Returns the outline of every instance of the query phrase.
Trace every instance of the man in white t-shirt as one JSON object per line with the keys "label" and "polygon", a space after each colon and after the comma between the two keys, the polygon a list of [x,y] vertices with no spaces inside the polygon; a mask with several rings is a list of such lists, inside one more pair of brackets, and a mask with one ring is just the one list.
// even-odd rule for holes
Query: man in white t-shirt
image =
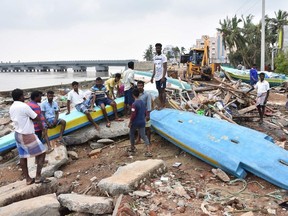
{"label": "man in white t-shirt", "polygon": [[167,76],[167,57],[163,54],[162,53],[162,44],[160,43],[156,43],[155,45],[156,53],[157,53],[154,57],[154,65],[153,74],[151,78],[151,83],[153,83],[153,80],[155,76],[156,86],[156,87],[158,91],[158,96],[160,103],[160,107],[157,109],[162,109],[165,107],[166,97],[166,92],[165,92]]}
{"label": "man in white t-shirt", "polygon": [[[9,110],[10,117],[13,122],[15,130],[15,138],[16,144],[20,159],[20,164],[21,168],[26,180],[26,184],[29,185],[34,183],[49,183],[51,180],[41,177],[41,173],[44,162],[47,149],[39,139],[35,133],[33,121],[36,121],[40,123],[42,128],[40,116],[35,113],[24,101],[24,95],[23,90],[19,89],[14,89],[12,92],[12,96],[14,101]],[[27,160],[30,157],[36,157],[36,162],[37,166],[35,178],[31,178],[28,171]]]}
{"label": "man in white t-shirt", "polygon": [[84,113],[90,122],[94,126],[96,130],[100,130],[100,127],[94,121],[89,111],[91,111],[91,109],[89,109],[90,105],[89,103],[89,99],[86,100],[85,96],[83,91],[78,88],[79,84],[78,82],[74,81],[73,80],[72,85],[73,90],[72,90],[68,93],[67,102],[67,111],[66,115],[70,114],[70,106],[71,102],[75,107],[77,111]]}
{"label": "man in white t-shirt", "polygon": [[134,101],[134,99],[132,95],[132,92],[134,88],[135,83],[134,76],[134,62],[128,62],[128,69],[124,71],[123,75],[124,93],[124,106],[125,114],[128,115],[130,114],[131,110],[130,110],[132,105]]}
{"label": "man in white t-shirt", "polygon": [[270,85],[269,84],[265,79],[264,81],[265,76],[265,72],[264,74],[263,72],[259,74],[260,80],[256,83],[255,88],[257,91],[257,96],[256,103],[257,107],[260,117],[260,122],[258,123],[262,124],[263,123],[263,119],[265,111],[265,106],[267,102],[267,100],[269,96]]}
{"label": "man in white t-shirt", "polygon": [[263,72],[259,74],[260,80],[255,84],[254,88],[250,89],[248,92],[252,91],[255,88],[257,91],[256,105],[259,113],[260,119],[259,123],[261,124],[263,123],[263,119],[265,111],[265,106],[267,102],[267,100],[269,96],[270,85],[269,84],[265,79],[264,81],[265,76],[265,72],[264,74]]}

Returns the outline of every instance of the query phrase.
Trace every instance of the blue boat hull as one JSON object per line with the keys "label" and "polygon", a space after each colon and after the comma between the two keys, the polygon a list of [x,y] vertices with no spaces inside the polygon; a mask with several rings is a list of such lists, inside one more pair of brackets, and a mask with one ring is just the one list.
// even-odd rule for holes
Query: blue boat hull
{"label": "blue boat hull", "polygon": [[153,111],[150,116],[153,129],[163,137],[184,150],[194,156],[239,178],[245,178],[247,171],[280,187],[288,190],[288,152],[284,149],[274,144],[272,138],[263,133],[241,126],[224,121],[194,114],[194,113],[168,109],[164,109],[160,111]]}
{"label": "blue boat hull", "polygon": [[[65,134],[72,132],[90,124],[91,124],[88,120],[85,114],[81,113],[74,109],[68,116],[64,113],[60,114],[59,118],[64,119],[66,122],[66,127],[64,133]],[[0,153],[16,147],[16,144],[14,136],[14,132],[13,132],[5,136],[1,137],[0,138]],[[100,108],[95,106],[94,110],[95,112],[90,113],[95,122],[104,118],[103,114]],[[50,140],[54,139],[58,137],[59,137],[60,129],[60,125],[55,128],[51,129],[48,130],[48,135]],[[121,112],[124,108],[124,97],[120,97],[122,98],[117,98],[115,101],[117,105],[117,110]],[[113,110],[111,106],[107,106],[106,109],[107,115],[114,115]]]}

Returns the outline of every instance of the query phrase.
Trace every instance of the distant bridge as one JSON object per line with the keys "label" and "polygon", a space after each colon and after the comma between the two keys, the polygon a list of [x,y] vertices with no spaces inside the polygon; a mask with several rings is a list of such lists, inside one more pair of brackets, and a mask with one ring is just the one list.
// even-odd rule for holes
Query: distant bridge
{"label": "distant bridge", "polygon": [[64,61],[54,61],[32,62],[23,62],[9,63],[11,62],[5,63],[0,63],[0,72],[47,72],[51,71],[60,72],[64,72],[68,70],[66,69],[71,69],[75,72],[85,72],[88,67],[95,67],[96,73],[97,71],[97,76],[107,76],[108,72],[109,66],[124,66],[126,69],[129,61],[137,62],[137,60],[129,59],[127,60],[86,60]]}

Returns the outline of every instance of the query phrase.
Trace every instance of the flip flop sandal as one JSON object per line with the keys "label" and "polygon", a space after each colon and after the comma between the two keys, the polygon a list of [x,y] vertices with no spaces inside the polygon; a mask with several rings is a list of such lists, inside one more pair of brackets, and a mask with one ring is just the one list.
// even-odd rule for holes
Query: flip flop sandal
{"label": "flip flop sandal", "polygon": [[35,178],[31,178],[33,179],[29,182],[26,182],[26,185],[30,185],[34,183],[35,183]]}
{"label": "flip flop sandal", "polygon": [[144,156],[147,157],[152,157],[153,156],[151,152],[145,152]]}
{"label": "flip flop sandal", "polygon": [[51,182],[51,180],[46,178],[41,177],[39,180],[35,180],[35,184],[41,184],[39,183],[43,184],[46,184]]}

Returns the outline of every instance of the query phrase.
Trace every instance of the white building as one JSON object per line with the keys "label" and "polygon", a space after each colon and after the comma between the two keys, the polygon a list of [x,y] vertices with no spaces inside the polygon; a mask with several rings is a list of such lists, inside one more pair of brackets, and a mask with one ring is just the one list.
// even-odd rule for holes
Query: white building
{"label": "white building", "polygon": [[[217,32],[216,37],[210,37],[209,35],[209,55],[210,63],[227,63],[228,61],[228,56],[227,58],[228,53],[227,50],[225,50],[221,33]],[[204,40],[205,36],[204,35],[200,38],[202,39],[196,39],[196,44],[195,48],[204,48]]]}

